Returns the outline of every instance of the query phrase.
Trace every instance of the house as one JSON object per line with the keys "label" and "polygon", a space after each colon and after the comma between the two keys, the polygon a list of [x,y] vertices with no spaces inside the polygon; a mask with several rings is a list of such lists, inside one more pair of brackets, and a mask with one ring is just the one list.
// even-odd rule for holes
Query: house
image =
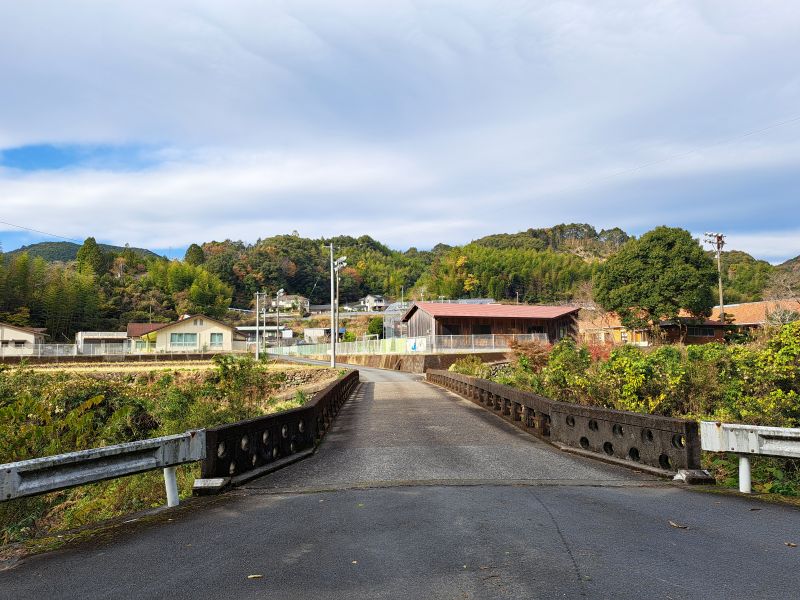
{"label": "house", "polygon": [[186,316],[176,322],[163,324],[141,336],[141,340],[158,352],[223,352],[240,351],[246,349],[246,337],[227,324],[201,314]]}
{"label": "house", "polygon": [[275,311],[277,306],[281,312],[292,313],[292,312],[304,315],[310,313],[310,304],[309,299],[303,296],[295,294],[290,295],[282,295],[278,301],[274,297],[271,301],[270,306],[270,310]]}
{"label": "house", "polygon": [[374,295],[370,294],[360,299],[358,305],[356,306],[357,310],[372,312],[380,312],[386,309],[389,304],[382,295]]}
{"label": "house", "polygon": [[[597,308],[582,308],[578,316],[578,336],[583,342],[606,344],[628,344],[640,346],[651,346],[654,341],[653,333],[650,327],[633,329],[623,326],[619,316],[613,312],[607,312]],[[725,326],[719,321],[708,319],[700,321],[692,317],[684,310],[676,321],[662,321],[659,326],[663,336],[662,341],[670,343],[699,344],[724,341]]]}
{"label": "house", "polygon": [[[790,320],[800,313],[800,301],[793,299],[786,299],[782,300],[775,300],[725,305],[724,310],[727,320],[740,329],[749,330],[759,328],[771,323],[779,324]],[[720,306],[713,308],[713,314],[719,314]]]}
{"label": "house", "polygon": [[551,343],[563,338],[577,333],[576,318],[579,308],[575,306],[554,306],[446,303],[428,302],[416,302],[406,311],[401,320],[408,325],[408,334],[410,338],[430,336],[464,335],[523,334],[545,334]]}
{"label": "house", "polygon": [[309,305],[308,312],[313,315],[328,314],[331,312],[331,304],[315,304],[317,305],[312,304],[313,305]]}
{"label": "house", "polygon": [[46,335],[45,329],[25,327],[0,322],[0,356],[18,356],[33,355],[36,351],[36,347],[44,343]]}
{"label": "house", "polygon": [[77,353],[82,354],[104,354],[113,352],[118,353],[124,352],[129,343],[127,332],[76,332],[75,338],[75,342]]}
{"label": "house", "polygon": [[[276,339],[279,337],[282,339],[293,339],[293,329],[283,325],[279,327],[275,325],[262,325],[258,328],[260,337],[263,336],[263,339]],[[251,326],[239,326],[235,328],[240,333],[245,336],[247,342],[256,342],[256,325]]]}

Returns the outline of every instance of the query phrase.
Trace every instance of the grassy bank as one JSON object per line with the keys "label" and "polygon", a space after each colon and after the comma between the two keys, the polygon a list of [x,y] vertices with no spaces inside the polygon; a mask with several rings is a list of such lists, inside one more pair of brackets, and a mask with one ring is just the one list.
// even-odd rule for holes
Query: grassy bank
{"label": "grassy bank", "polygon": [[[464,359],[452,367],[454,371],[486,378],[561,401],[645,413],[694,419],[788,427],[800,426],[800,321],[767,332],[759,340],[746,344],[711,344],[687,347],[667,345],[652,348],[595,346],[580,345],[567,338],[553,346],[529,344],[515,346],[513,363],[499,370],[491,370],[474,357]],[[800,460],[755,458],[753,468],[754,490],[761,492],[800,496]],[[735,486],[737,469],[736,456],[704,455],[704,465],[713,472],[721,484]]]}
{"label": "grassy bank", "polygon": [[[337,372],[319,367],[289,367],[254,361],[248,357],[219,356],[213,363],[166,368],[162,365],[145,370],[110,369],[64,370],[0,367],[0,463],[10,462],[182,432],[188,429],[208,427],[301,406],[311,391],[336,377]],[[1,544],[24,540],[50,530],[60,530],[164,504],[163,482],[160,472],[152,472],[31,498],[0,503]],[[179,467],[179,487],[184,495],[189,493],[194,477],[200,473],[198,464]]]}

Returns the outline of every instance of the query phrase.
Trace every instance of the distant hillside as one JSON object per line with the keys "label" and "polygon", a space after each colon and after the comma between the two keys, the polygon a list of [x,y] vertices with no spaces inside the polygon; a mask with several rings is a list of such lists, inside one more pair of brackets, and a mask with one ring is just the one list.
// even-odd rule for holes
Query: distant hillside
{"label": "distant hillside", "polygon": [[475,240],[473,244],[495,249],[506,250],[510,249],[523,250],[567,252],[586,258],[604,258],[613,253],[631,237],[619,228],[597,231],[592,225],[580,223],[558,225],[546,228],[531,229],[513,234],[494,234]]}
{"label": "distant hillside", "polygon": [[[75,260],[80,244],[69,242],[42,242],[26,246],[4,253],[8,256],[12,256],[26,252],[32,257],[40,257],[49,262],[67,262]],[[158,255],[147,249],[135,248],[129,248],[135,253],[145,257],[149,257],[158,258]],[[122,252],[126,248],[104,244],[97,244],[104,252]]]}
{"label": "distant hillside", "polygon": [[800,256],[798,256],[785,262],[781,264],[776,268],[780,269],[795,272],[800,272]]}

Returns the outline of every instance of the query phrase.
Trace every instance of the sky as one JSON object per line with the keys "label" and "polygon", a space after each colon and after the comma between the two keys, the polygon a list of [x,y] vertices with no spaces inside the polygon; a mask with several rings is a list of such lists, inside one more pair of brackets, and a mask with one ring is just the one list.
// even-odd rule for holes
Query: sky
{"label": "sky", "polygon": [[0,3],[0,240],[4,250],[59,237],[145,247],[176,256],[190,243],[232,238],[248,241],[294,231],[308,237],[368,234],[397,249],[462,243],[489,234],[581,221],[638,235],[658,225],[682,226],[698,236],[707,230],[727,233],[729,246],[774,263],[800,255],[800,2],[767,0],[628,1],[326,0],[129,0],[44,0]]}

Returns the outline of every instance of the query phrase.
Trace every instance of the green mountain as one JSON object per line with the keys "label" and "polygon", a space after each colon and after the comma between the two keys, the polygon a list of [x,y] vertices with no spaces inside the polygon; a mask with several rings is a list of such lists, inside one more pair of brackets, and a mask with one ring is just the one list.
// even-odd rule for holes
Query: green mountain
{"label": "green mountain", "polygon": [[[5,253],[9,257],[27,252],[31,258],[39,257],[43,259],[47,262],[67,262],[75,260],[80,246],[81,245],[76,243],[63,241],[61,242],[42,242],[19,248]],[[135,253],[143,257],[158,258],[158,255],[149,250],[140,248],[129,248]],[[102,251],[118,253],[124,251],[124,247],[102,244],[97,244]]]}

